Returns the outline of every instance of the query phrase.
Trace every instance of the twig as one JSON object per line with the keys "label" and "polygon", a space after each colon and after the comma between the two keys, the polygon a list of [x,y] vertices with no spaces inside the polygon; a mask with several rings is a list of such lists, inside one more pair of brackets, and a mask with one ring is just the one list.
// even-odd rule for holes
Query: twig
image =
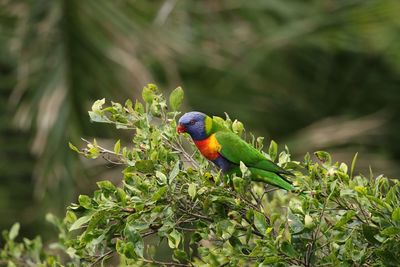
{"label": "twig", "polygon": [[141,259],[140,260],[144,262],[149,263],[157,264],[163,266],[161,265],[168,266],[194,266],[190,264],[179,263],[171,262],[164,262],[156,260],[151,260],[143,258]]}
{"label": "twig", "polygon": [[106,257],[115,252],[116,251],[111,250],[106,253],[98,257],[94,262],[89,265],[90,267],[95,266],[95,265]]}
{"label": "twig", "polygon": [[306,267],[310,266],[310,259],[312,255],[314,246],[320,231],[321,224],[325,211],[326,206],[329,199],[329,197],[327,197],[324,202],[324,204],[321,212],[319,218],[319,223],[315,232],[314,232],[312,241],[310,245],[307,250],[307,252],[305,256],[304,262]]}

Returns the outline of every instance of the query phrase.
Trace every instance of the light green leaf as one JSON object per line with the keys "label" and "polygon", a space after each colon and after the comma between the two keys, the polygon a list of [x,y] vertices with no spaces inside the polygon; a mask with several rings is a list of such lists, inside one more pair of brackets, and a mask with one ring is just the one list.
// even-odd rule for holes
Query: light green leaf
{"label": "light green leaf", "polygon": [[120,145],[120,140],[119,140],[115,143],[114,148],[114,153],[119,154],[121,146]]}
{"label": "light green leaf", "polygon": [[9,238],[10,240],[14,240],[18,235],[20,229],[20,225],[17,221],[17,223],[14,223],[10,230],[9,234]]}
{"label": "light green leaf", "polygon": [[180,170],[179,165],[179,161],[177,161],[174,166],[172,170],[169,175],[169,183],[171,184],[172,182],[176,177],[179,173]]}
{"label": "light green leaf", "polygon": [[110,181],[106,180],[102,181],[97,182],[98,187],[103,190],[108,191],[114,192],[116,189],[116,188]]}
{"label": "light green leaf", "polygon": [[124,206],[126,203],[126,197],[127,199],[125,191],[121,188],[117,188],[116,195],[116,196],[119,202],[120,201]]}
{"label": "light green leaf", "polygon": [[81,217],[73,223],[69,229],[69,231],[71,231],[79,229],[85,224],[90,221],[93,215],[94,214],[90,214],[90,215],[83,216]]}
{"label": "light green leaf", "polygon": [[183,101],[184,96],[184,92],[182,88],[180,87],[178,87],[172,91],[169,97],[169,101],[171,109],[174,111],[180,110],[179,109]]}
{"label": "light green leaf", "polygon": [[400,207],[397,207],[397,209],[396,207],[392,213],[392,216],[391,216],[394,221],[399,222],[400,222]]}
{"label": "light green leaf", "polygon": [[278,153],[278,147],[277,143],[273,140],[271,140],[268,153],[269,153],[269,155],[272,161],[275,161],[276,158]]}
{"label": "light green leaf", "polygon": [[254,224],[258,231],[264,235],[268,226],[266,220],[265,215],[257,211],[254,211]]}
{"label": "light green leaf", "polygon": [[92,205],[91,204],[91,198],[89,196],[85,195],[79,195],[78,200],[80,205],[85,208],[88,209],[90,209]]}
{"label": "light green leaf", "polygon": [[105,98],[104,98],[100,100],[96,100],[92,106],[92,111],[97,113],[97,112],[101,111],[102,107],[105,103]]}
{"label": "light green leaf", "polygon": [[345,163],[341,163],[339,167],[339,168],[343,173],[347,174],[348,171],[348,167]]}
{"label": "light green leaf", "polygon": [[188,192],[189,196],[193,199],[192,200],[195,198],[196,194],[197,185],[194,183],[190,183],[188,187]]}
{"label": "light green leaf", "polygon": [[235,120],[232,124],[232,128],[233,132],[240,136],[241,136],[244,130],[244,126],[243,123],[237,120]]}
{"label": "light green leaf", "polygon": [[70,149],[78,153],[82,153],[79,149],[70,142],[68,144]]}
{"label": "light green leaf", "polygon": [[242,175],[242,177],[246,177],[250,176],[250,172],[247,166],[241,161],[240,162],[240,168]]}
{"label": "light green leaf", "polygon": [[153,193],[152,200],[157,201],[163,197],[167,190],[168,189],[167,186],[162,186],[164,187],[160,187],[154,194]]}
{"label": "light green leaf", "polygon": [[160,180],[158,180],[160,184],[167,184],[167,178],[165,174],[159,171],[156,171],[156,177]]}
{"label": "light green leaf", "polygon": [[304,224],[306,228],[311,228],[313,225],[313,219],[310,215],[306,214],[304,218]]}
{"label": "light green leaf", "polygon": [[149,104],[151,104],[153,101],[154,95],[153,91],[149,88],[148,87],[144,87],[142,93],[142,97],[145,102]]}
{"label": "light green leaf", "polygon": [[354,170],[358,155],[358,151],[353,158],[351,165],[350,174],[350,178],[354,177],[353,176],[353,174]]}
{"label": "light green leaf", "polygon": [[180,233],[174,229],[173,230],[168,236],[168,243],[170,248],[178,248],[181,241],[182,237]]}

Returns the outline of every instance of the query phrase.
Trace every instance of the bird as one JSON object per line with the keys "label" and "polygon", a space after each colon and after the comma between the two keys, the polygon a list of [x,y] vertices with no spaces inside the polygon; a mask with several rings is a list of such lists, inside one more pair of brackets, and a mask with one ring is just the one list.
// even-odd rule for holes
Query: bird
{"label": "bird", "polygon": [[186,133],[190,135],[194,143],[202,155],[207,159],[215,164],[225,175],[231,175],[235,173],[240,175],[240,161],[247,167],[251,174],[251,181],[262,182],[290,191],[295,190],[295,188],[289,180],[284,175],[293,177],[292,173],[284,169],[265,157],[262,153],[219,122],[214,117],[212,118],[204,113],[196,111],[191,111],[180,117],[176,130],[180,134]]}

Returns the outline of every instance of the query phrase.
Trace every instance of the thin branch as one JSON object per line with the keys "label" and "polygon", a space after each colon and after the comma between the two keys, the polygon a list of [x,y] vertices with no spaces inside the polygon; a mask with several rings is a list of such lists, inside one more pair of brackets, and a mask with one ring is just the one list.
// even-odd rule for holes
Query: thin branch
{"label": "thin branch", "polygon": [[140,260],[147,263],[159,264],[157,265],[164,266],[193,266],[192,264],[177,263],[173,262],[164,262],[156,260],[151,260],[143,258],[141,259]]}
{"label": "thin branch", "polygon": [[97,263],[101,261],[106,257],[110,255],[116,251],[113,250],[111,250],[106,253],[100,256],[93,262],[89,265],[91,267],[96,265]]}

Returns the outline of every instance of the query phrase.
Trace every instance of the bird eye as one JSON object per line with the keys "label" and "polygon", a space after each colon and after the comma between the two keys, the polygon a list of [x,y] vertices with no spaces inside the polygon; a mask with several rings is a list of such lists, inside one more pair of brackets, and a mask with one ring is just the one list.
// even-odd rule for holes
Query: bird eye
{"label": "bird eye", "polygon": [[192,119],[189,123],[190,125],[194,125],[195,123],[194,119],[193,121]]}

